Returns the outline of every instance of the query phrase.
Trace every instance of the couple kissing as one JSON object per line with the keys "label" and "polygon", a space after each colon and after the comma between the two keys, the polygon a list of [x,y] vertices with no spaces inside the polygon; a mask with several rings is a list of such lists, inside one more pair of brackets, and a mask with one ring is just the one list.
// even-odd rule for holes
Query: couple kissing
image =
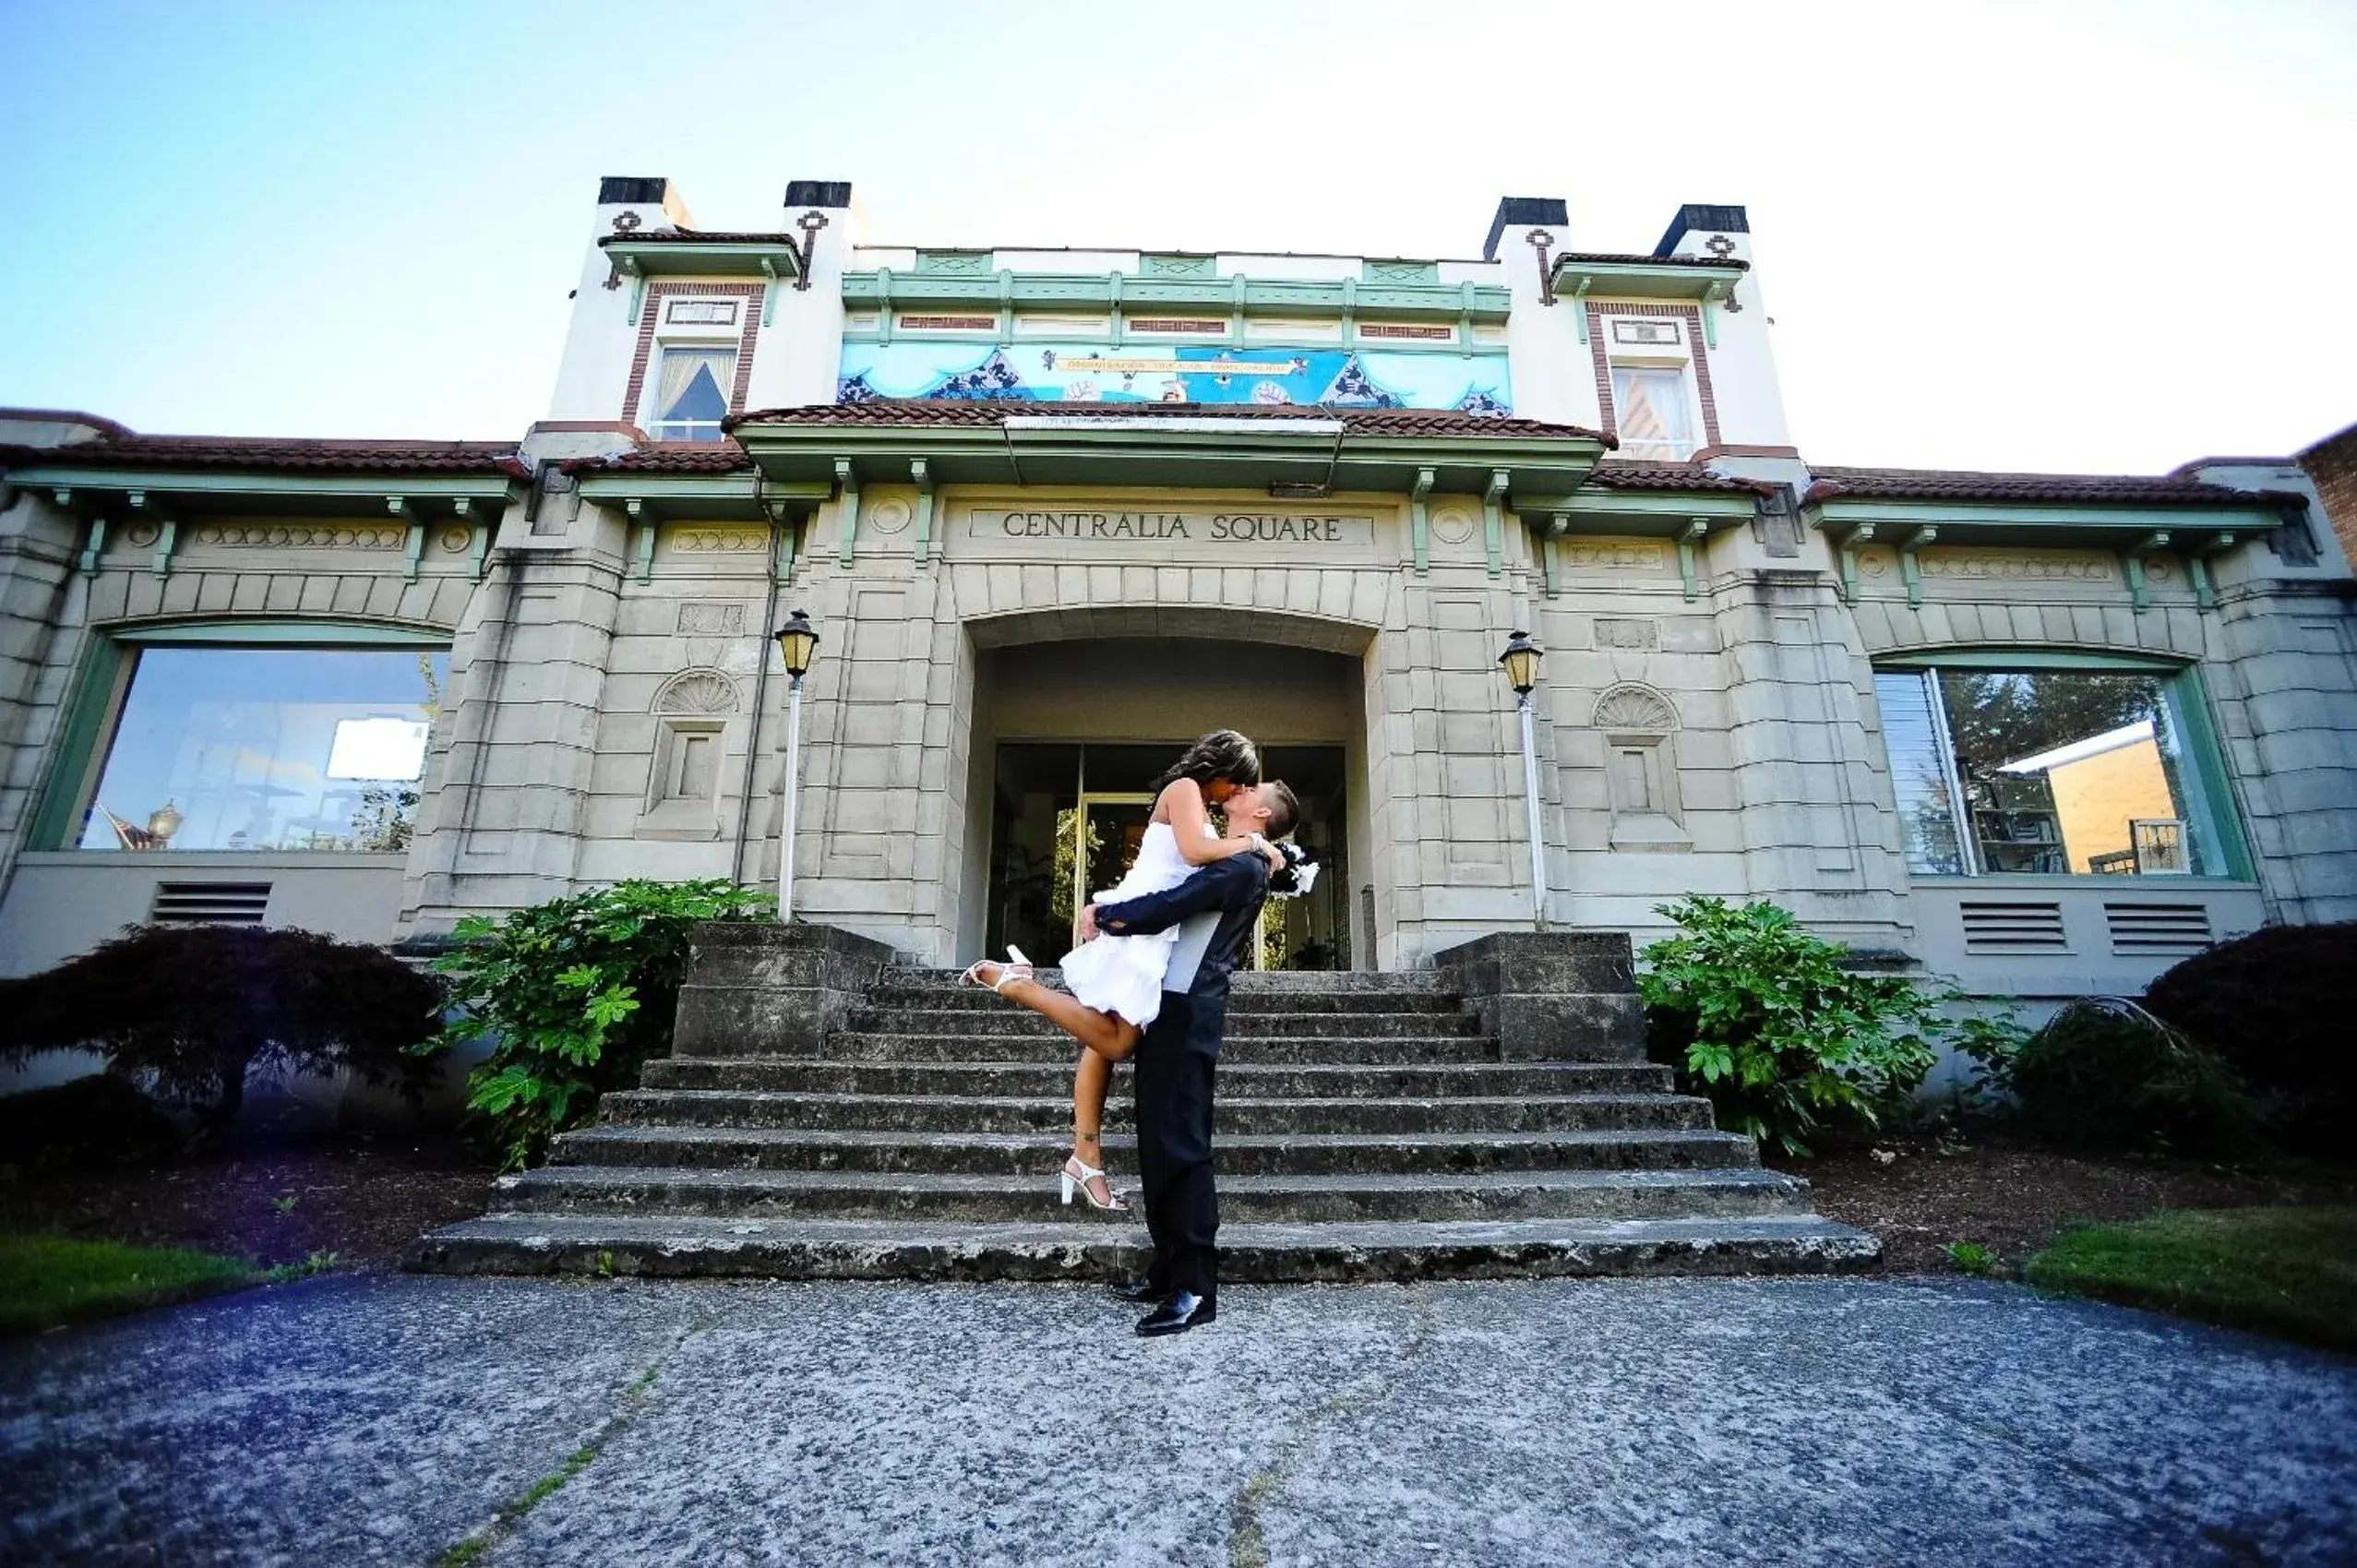
{"label": "couple kissing", "polygon": [[[1126,1209],[1102,1168],[1101,1129],[1112,1063],[1133,1057],[1142,1201],[1153,1245],[1153,1261],[1143,1280],[1115,1287],[1122,1299],[1152,1305],[1135,1331],[1147,1338],[1183,1332],[1216,1318],[1216,1197],[1212,1161],[1214,1078],[1224,1033],[1229,978],[1266,898],[1306,893],[1315,880],[1317,865],[1286,839],[1298,823],[1299,805],[1286,784],[1262,780],[1257,748],[1241,733],[1223,729],[1202,736],[1155,783],[1156,800],[1133,865],[1117,887],[1099,893],[1081,914],[1082,943],[1062,963],[1066,992],[1047,987],[1014,948],[1007,963],[979,960],[961,977],[1049,1018],[1083,1046],[1074,1082],[1074,1149],[1059,1177],[1065,1203],[1078,1192],[1099,1209]],[[1214,808],[1225,815],[1226,833],[1211,821]]]}

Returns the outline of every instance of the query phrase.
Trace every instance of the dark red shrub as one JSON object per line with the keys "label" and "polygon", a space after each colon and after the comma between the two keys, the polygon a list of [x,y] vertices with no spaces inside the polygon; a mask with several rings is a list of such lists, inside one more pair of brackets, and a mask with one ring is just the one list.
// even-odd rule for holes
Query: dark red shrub
{"label": "dark red shrub", "polygon": [[149,1085],[158,1098],[196,1107],[211,1126],[227,1122],[242,1104],[246,1073],[254,1065],[314,1073],[348,1069],[374,1086],[394,1085],[415,1101],[439,1072],[431,1060],[405,1054],[405,1047],[432,1036],[441,1024],[441,985],[377,949],[302,930],[228,926],[141,927],[41,975],[0,982],[0,1059],[16,1064],[42,1051],[89,1047],[106,1056],[110,1073]]}
{"label": "dark red shrub", "polygon": [[2357,1112],[2357,922],[2322,925],[2269,927],[2184,960],[2154,981],[2145,999],[2147,1008],[2225,1059],[2261,1098],[2285,1134],[2306,1145],[2341,1137],[2349,1118]]}

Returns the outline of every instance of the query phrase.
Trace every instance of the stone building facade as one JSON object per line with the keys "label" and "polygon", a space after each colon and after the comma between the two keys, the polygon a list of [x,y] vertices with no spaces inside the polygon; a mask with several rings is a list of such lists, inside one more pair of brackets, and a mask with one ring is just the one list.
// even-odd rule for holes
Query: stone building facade
{"label": "stone building facade", "polygon": [[2294,460],[2219,460],[2160,476],[1996,474],[1813,467],[1789,441],[1743,209],[1689,205],[1650,252],[1578,250],[1559,200],[1508,198],[1478,255],[1462,259],[913,247],[871,239],[844,184],[796,181],[774,230],[699,230],[666,180],[607,179],[598,195],[549,415],[517,440],[462,444],[153,437],[69,412],[0,413],[0,964],[25,973],[145,918],[263,920],[389,942],[626,876],[778,880],[787,684],[768,630],[800,607],[822,634],[803,716],[796,912],[940,964],[1013,940],[1055,956],[1078,888],[1112,880],[1147,781],[1180,742],[1221,724],[1251,732],[1308,804],[1303,832],[1331,873],[1269,938],[1269,963],[1405,970],[1478,933],[1531,925],[1531,857],[1517,715],[1498,656],[1515,629],[1547,650],[1533,703],[1548,924],[1647,934],[1683,892],[1777,900],[1821,933],[2008,995],[2133,989],[2187,951],[2267,922],[2357,918],[2357,628],[2349,558]]}

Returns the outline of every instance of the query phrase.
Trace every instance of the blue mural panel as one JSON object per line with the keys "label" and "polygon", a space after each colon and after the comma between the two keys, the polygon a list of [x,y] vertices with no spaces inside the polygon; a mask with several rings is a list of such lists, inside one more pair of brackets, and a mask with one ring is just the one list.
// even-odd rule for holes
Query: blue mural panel
{"label": "blue mural panel", "polygon": [[1501,352],[1454,353],[1286,347],[1243,348],[1155,343],[1120,347],[1063,341],[998,344],[937,341],[844,343],[839,377],[839,403],[887,398],[1128,402],[1322,404],[1357,407],[1440,409],[1501,416],[1511,413],[1507,354]]}

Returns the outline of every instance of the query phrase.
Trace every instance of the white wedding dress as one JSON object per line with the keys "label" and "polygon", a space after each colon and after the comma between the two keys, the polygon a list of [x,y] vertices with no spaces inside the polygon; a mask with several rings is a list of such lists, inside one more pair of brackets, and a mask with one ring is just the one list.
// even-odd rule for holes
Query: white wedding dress
{"label": "white wedding dress", "polygon": [[[1129,936],[1101,935],[1068,953],[1060,965],[1065,987],[1076,999],[1095,1011],[1116,1014],[1143,1029],[1159,1014],[1163,983],[1179,930],[1175,925],[1158,933]],[[1133,864],[1117,887],[1094,894],[1094,903],[1104,904],[1165,891],[1178,884],[1196,869],[1181,856],[1173,827],[1158,820],[1146,826]],[[1205,824],[1206,836],[1217,837],[1209,823]]]}

